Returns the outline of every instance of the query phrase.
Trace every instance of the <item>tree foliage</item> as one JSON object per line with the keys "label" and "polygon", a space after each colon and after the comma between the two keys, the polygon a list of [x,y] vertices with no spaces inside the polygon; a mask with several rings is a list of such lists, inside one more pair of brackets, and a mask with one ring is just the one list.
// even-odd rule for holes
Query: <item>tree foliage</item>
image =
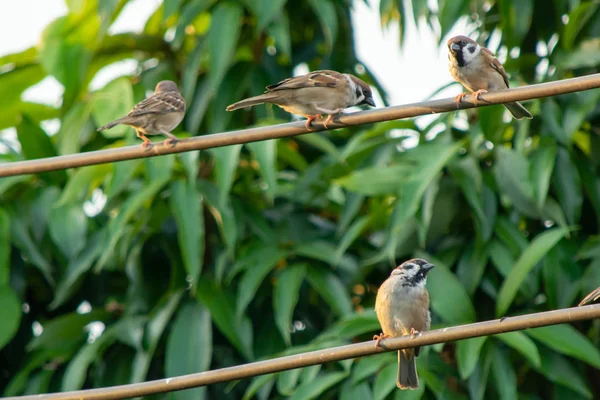
{"label": "tree foliage", "polygon": [[[440,115],[423,124],[411,119],[276,140],[0,180],[0,387],[5,395],[42,393],[115,385],[202,371],[368,339],[380,329],[373,311],[375,291],[394,265],[411,256],[423,256],[437,265],[428,278],[434,328],[571,306],[600,283],[600,242],[597,236],[600,207],[598,90],[537,100],[526,104],[536,117],[530,121],[507,121],[500,106]],[[41,158],[139,143],[128,127],[97,133],[94,128],[125,113],[163,78],[179,82],[190,110],[177,134],[182,137],[286,121],[288,115],[270,106],[227,114],[225,106],[291,74],[303,63],[311,70],[325,68],[359,74],[385,96],[384,91],[355,54],[349,0],[230,0],[166,0],[148,20],[142,33],[111,34],[110,27],[128,2],[124,0],[68,1],[69,13],[48,25],[37,47],[0,58],[0,129],[16,127],[18,146],[0,138],[6,150],[0,157],[2,162]],[[598,398],[600,361],[598,321],[510,333],[424,348],[418,362],[421,390],[408,393],[395,390],[395,355],[390,353],[169,394],[175,398],[338,398],[342,399],[427,398]],[[469,34],[483,44],[498,43],[514,85],[555,80],[597,72],[600,59],[600,4],[591,1],[545,0],[492,1],[440,0],[435,9],[429,1],[381,0],[382,25],[398,21],[402,38],[409,18],[425,22],[443,40],[457,21],[465,18],[474,29]],[[65,88],[59,108],[22,100],[23,92],[51,75]],[[119,77],[92,91],[90,85],[108,66],[131,58],[138,62],[134,75]],[[59,119],[60,131],[48,136],[43,121]],[[408,146],[407,137],[417,138],[418,146]]]}

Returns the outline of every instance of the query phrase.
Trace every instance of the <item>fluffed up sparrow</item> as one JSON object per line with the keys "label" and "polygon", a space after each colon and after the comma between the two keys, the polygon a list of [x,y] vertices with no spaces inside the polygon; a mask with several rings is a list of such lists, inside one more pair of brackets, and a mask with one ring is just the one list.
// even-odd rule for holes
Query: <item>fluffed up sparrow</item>
{"label": "fluffed up sparrow", "polygon": [[[448,40],[447,44],[449,52],[448,57],[448,64],[450,73],[454,79],[460,83],[471,92],[473,92],[473,101],[476,105],[480,94],[490,91],[495,91],[509,88],[509,79],[503,67],[491,51],[469,38],[461,35],[452,38]],[[515,119],[532,119],[531,113],[518,102],[512,102],[503,104],[509,111]],[[461,93],[456,98],[457,105],[467,93]]]}
{"label": "fluffed up sparrow", "polygon": [[[393,270],[389,278],[382,284],[377,293],[375,305],[376,314],[382,328],[382,334],[374,336],[378,347],[380,340],[385,338],[409,335],[413,337],[421,332],[429,331],[431,318],[429,308],[429,296],[425,286],[427,274],[434,266],[425,260],[417,258],[405,262]],[[397,386],[401,389],[417,389],[419,385],[416,367],[416,358],[420,352],[420,347],[398,350],[398,365]]]}
{"label": "fluffed up sparrow", "polygon": [[352,75],[329,70],[320,70],[303,75],[286,79],[278,83],[266,87],[266,92],[258,96],[248,98],[227,106],[226,110],[231,111],[264,103],[272,103],[282,108],[287,112],[307,117],[306,128],[310,130],[310,123],[324,114],[329,114],[323,125],[327,128],[327,124],[331,123],[334,116],[339,114],[346,108],[357,105],[365,104],[375,106],[371,89],[364,81]]}
{"label": "fluffed up sparrow", "polygon": [[177,85],[172,81],[165,80],[158,83],[155,89],[155,93],[146,99],[140,102],[125,116],[99,128],[98,131],[109,129],[119,124],[128,125],[135,129],[137,136],[144,141],[142,146],[146,148],[153,143],[144,135],[153,135],[162,134],[168,136],[164,143],[167,145],[174,143],[177,139],[171,132],[183,120],[186,110],[186,104],[178,89]]}

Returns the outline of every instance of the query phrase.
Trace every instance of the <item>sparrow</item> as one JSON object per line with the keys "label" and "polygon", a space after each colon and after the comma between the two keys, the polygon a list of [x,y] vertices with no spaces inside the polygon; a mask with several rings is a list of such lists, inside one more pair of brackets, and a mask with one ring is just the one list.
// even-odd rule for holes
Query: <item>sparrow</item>
{"label": "sparrow", "polygon": [[[509,81],[508,76],[503,67],[490,50],[480,45],[473,40],[465,36],[459,35],[448,40],[447,44],[449,52],[448,57],[448,64],[450,73],[455,80],[460,83],[466,88],[473,93],[473,103],[477,104],[480,94],[490,91],[495,91],[509,88]],[[515,119],[532,118],[531,113],[518,102],[512,102],[503,104],[509,111]],[[466,93],[462,93],[455,97],[457,105],[461,102]]]}
{"label": "sparrow", "polygon": [[598,300],[600,297],[600,287],[590,293],[586,296],[584,298],[578,305],[578,306],[582,306],[594,301]]}
{"label": "sparrow", "polygon": [[[389,278],[382,284],[377,293],[375,304],[375,311],[383,332],[373,337],[378,348],[380,340],[385,338],[409,335],[413,338],[421,332],[429,330],[431,318],[429,308],[429,296],[425,286],[427,274],[434,266],[425,260],[417,258],[405,262],[393,270]],[[397,386],[401,389],[417,389],[419,385],[416,367],[416,358],[420,352],[420,347],[398,350],[398,365]]]}
{"label": "sparrow", "polygon": [[266,87],[265,93],[258,96],[248,98],[227,106],[226,110],[231,111],[264,103],[272,103],[293,114],[301,115],[307,117],[306,128],[311,130],[311,122],[325,114],[329,114],[323,125],[327,128],[327,124],[332,122],[334,116],[340,114],[344,109],[352,106],[365,104],[375,107],[371,88],[362,80],[350,74],[342,73],[330,70],[318,70],[307,74],[286,79],[275,84]]}
{"label": "sparrow", "polygon": [[169,137],[163,142],[166,146],[174,143],[178,140],[174,135],[169,132],[178,126],[183,119],[186,111],[186,104],[178,89],[177,85],[172,81],[165,80],[157,84],[153,95],[135,105],[135,107],[125,116],[98,128],[98,131],[109,129],[119,124],[128,125],[135,129],[136,135],[144,141],[142,147],[146,148],[153,143],[144,135],[152,135],[163,134]]}

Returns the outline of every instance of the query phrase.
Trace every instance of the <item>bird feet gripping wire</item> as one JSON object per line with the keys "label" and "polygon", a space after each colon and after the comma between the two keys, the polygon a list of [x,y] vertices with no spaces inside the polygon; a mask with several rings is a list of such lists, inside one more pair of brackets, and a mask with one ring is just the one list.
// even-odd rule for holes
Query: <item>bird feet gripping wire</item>
{"label": "bird feet gripping wire", "polygon": [[376,340],[375,347],[380,347],[380,341],[383,339],[389,338],[392,336],[382,333],[381,334],[373,336],[373,340]]}

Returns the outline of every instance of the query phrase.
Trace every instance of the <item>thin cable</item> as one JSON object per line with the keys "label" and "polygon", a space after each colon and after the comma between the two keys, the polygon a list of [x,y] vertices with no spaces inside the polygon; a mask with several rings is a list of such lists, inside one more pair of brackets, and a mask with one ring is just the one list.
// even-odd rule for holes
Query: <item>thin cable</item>
{"label": "thin cable", "polygon": [[375,348],[375,341],[370,341],[309,352],[215,370],[170,378],[119,386],[42,395],[34,395],[5,398],[23,400],[80,400],[121,399],[186,389],[222,382],[236,380],[298,368],[364,356],[411,347],[422,346],[539,327],[590,319],[600,318],[600,304],[581,307],[563,309],[500,319],[440,329],[424,333],[414,338],[402,337],[383,340],[381,344],[387,349]]}
{"label": "thin cable", "polygon": [[[140,144],[118,148],[39,159],[0,164],[0,177],[37,173],[98,164],[198,150],[286,137],[326,130],[318,120],[311,131],[306,130],[304,122],[298,122],[205,135],[179,140],[174,147],[165,146],[161,141],[145,150]],[[335,122],[328,125],[330,129],[380,122],[471,108],[475,107],[471,102],[473,96],[466,96],[458,107],[452,98],[382,108],[342,115]],[[488,105],[539,98],[593,89],[600,87],[600,73],[587,76],[515,88],[502,91],[486,93],[480,97],[479,105]]]}

